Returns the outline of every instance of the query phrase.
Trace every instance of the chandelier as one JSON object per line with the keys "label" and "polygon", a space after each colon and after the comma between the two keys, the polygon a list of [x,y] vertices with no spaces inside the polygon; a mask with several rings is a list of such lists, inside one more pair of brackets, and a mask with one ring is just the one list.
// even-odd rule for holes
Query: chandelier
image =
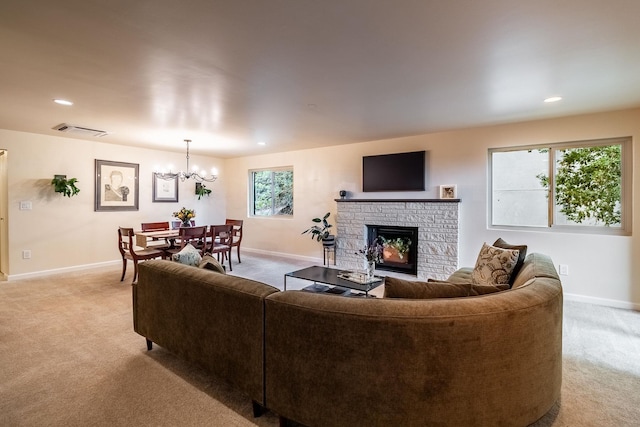
{"label": "chandelier", "polygon": [[179,177],[181,181],[185,181],[187,179],[193,179],[197,182],[214,182],[217,178],[217,172],[213,168],[209,177],[203,169],[199,174],[197,166],[194,165],[190,172],[189,167],[189,145],[192,140],[185,139],[187,147],[186,156],[186,171],[180,171],[176,173],[172,172],[169,166],[169,172],[161,171],[156,171],[156,176],[162,179],[169,180]]}

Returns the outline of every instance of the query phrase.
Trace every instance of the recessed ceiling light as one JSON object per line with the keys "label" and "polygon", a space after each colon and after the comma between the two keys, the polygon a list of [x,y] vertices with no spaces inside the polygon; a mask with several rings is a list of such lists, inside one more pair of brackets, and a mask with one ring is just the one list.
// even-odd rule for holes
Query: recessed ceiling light
{"label": "recessed ceiling light", "polygon": [[261,146],[265,146],[266,144],[266,142],[261,141],[257,143],[257,144]]}
{"label": "recessed ceiling light", "polygon": [[58,104],[61,105],[69,106],[73,105],[73,102],[67,100],[61,99],[54,99],[53,101]]}
{"label": "recessed ceiling light", "polygon": [[557,102],[563,99],[561,98],[563,97],[555,96],[554,97],[550,97],[545,99],[544,102],[546,103],[550,103]]}

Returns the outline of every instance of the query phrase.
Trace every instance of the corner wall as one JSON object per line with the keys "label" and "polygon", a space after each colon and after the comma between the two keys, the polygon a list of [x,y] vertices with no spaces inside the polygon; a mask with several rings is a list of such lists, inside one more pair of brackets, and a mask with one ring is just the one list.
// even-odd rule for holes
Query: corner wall
{"label": "corner wall", "polygon": [[[567,297],[584,301],[620,307],[640,309],[640,241],[638,237],[640,182],[636,171],[640,165],[640,108],[622,111],[478,128],[338,146],[226,160],[227,180],[227,217],[246,218],[243,247],[304,257],[320,258],[322,253],[321,245],[300,233],[311,225],[311,219],[330,211],[334,220],[339,190],[347,190],[358,198],[436,198],[440,184],[457,184],[460,207],[460,229],[459,256],[460,266],[474,266],[481,244],[502,237],[508,242],[529,244],[529,251],[547,253],[557,264],[568,264],[570,275],[561,277]],[[633,177],[634,191],[633,222],[636,229],[632,236],[611,236],[540,231],[489,230],[487,222],[488,201],[488,148],[617,137],[633,136]],[[361,170],[362,156],[367,155],[423,150],[428,150],[427,171],[427,191],[400,193],[361,193]],[[289,219],[247,218],[248,169],[288,166],[294,166],[294,217]]]}

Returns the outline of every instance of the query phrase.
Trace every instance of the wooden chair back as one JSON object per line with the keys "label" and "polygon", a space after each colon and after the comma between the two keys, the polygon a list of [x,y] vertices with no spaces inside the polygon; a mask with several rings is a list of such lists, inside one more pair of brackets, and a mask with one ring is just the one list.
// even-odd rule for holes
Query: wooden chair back
{"label": "wooden chair back", "polygon": [[226,219],[226,224],[233,226],[232,233],[232,239],[230,243],[230,247],[237,247],[237,252],[238,262],[241,262],[240,253],[240,247],[242,239],[243,233],[243,220],[230,219]]}
{"label": "wooden chair back", "polygon": [[233,226],[225,224],[226,225],[211,225],[210,230],[208,234],[210,237],[209,245],[206,251],[212,254],[217,254],[218,261],[220,258],[221,253],[223,256],[221,263],[224,264],[224,260],[228,258],[229,264],[229,270],[232,271],[231,256],[231,247],[230,243],[232,239]]}
{"label": "wooden chair back", "polygon": [[161,231],[170,230],[170,226],[168,221],[164,221],[166,222],[159,222],[141,223],[142,232],[143,231]]}
{"label": "wooden chair back", "polygon": [[133,228],[119,227],[118,230],[118,249],[124,259],[126,253],[130,253],[133,248],[133,242],[134,232]]}
{"label": "wooden chair back", "polygon": [[126,273],[127,260],[132,260],[134,264],[134,271],[133,282],[136,282],[138,271],[138,262],[141,261],[160,257],[164,258],[164,252],[161,250],[150,248],[143,248],[136,250],[135,242],[134,239],[135,233],[133,228],[123,227],[118,227],[118,249],[122,256],[123,265],[122,272],[121,281],[123,281]]}
{"label": "wooden chair back", "polygon": [[202,254],[206,248],[207,226],[196,226],[192,227],[184,227],[180,228],[179,236],[180,242],[180,248],[183,248],[187,243],[191,243],[193,247],[199,248]]}
{"label": "wooden chair back", "polygon": [[241,242],[242,238],[243,230],[243,220],[226,219],[225,224],[228,225],[232,225],[232,239],[231,246],[239,246]]}

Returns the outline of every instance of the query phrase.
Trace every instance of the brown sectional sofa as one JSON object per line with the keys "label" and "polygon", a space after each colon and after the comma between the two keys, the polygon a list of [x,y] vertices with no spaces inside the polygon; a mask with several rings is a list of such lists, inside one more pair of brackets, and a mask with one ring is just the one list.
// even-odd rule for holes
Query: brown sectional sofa
{"label": "brown sectional sofa", "polygon": [[[148,261],[140,266],[140,280],[134,287],[134,323],[138,333],[189,360],[194,361],[238,386],[256,402],[285,418],[310,426],[421,426],[434,425],[525,426],[542,417],[559,398],[562,374],[562,288],[552,262],[547,256],[534,253],[528,255],[510,290],[479,296],[428,300],[347,298],[296,291],[280,292],[267,285],[162,261]],[[471,269],[461,269],[451,277],[451,281],[466,281]],[[218,297],[234,303],[218,302]],[[218,360],[226,360],[223,370]]]}
{"label": "brown sectional sofa", "polygon": [[133,287],[133,314],[134,330],[147,339],[147,345],[150,350],[153,342],[167,349],[185,360],[196,363],[215,375],[236,386],[254,401],[254,412],[258,415],[259,409],[256,405],[264,406],[264,300],[268,295],[279,292],[277,288],[258,282],[164,260],[149,260],[139,265],[139,280]]}

